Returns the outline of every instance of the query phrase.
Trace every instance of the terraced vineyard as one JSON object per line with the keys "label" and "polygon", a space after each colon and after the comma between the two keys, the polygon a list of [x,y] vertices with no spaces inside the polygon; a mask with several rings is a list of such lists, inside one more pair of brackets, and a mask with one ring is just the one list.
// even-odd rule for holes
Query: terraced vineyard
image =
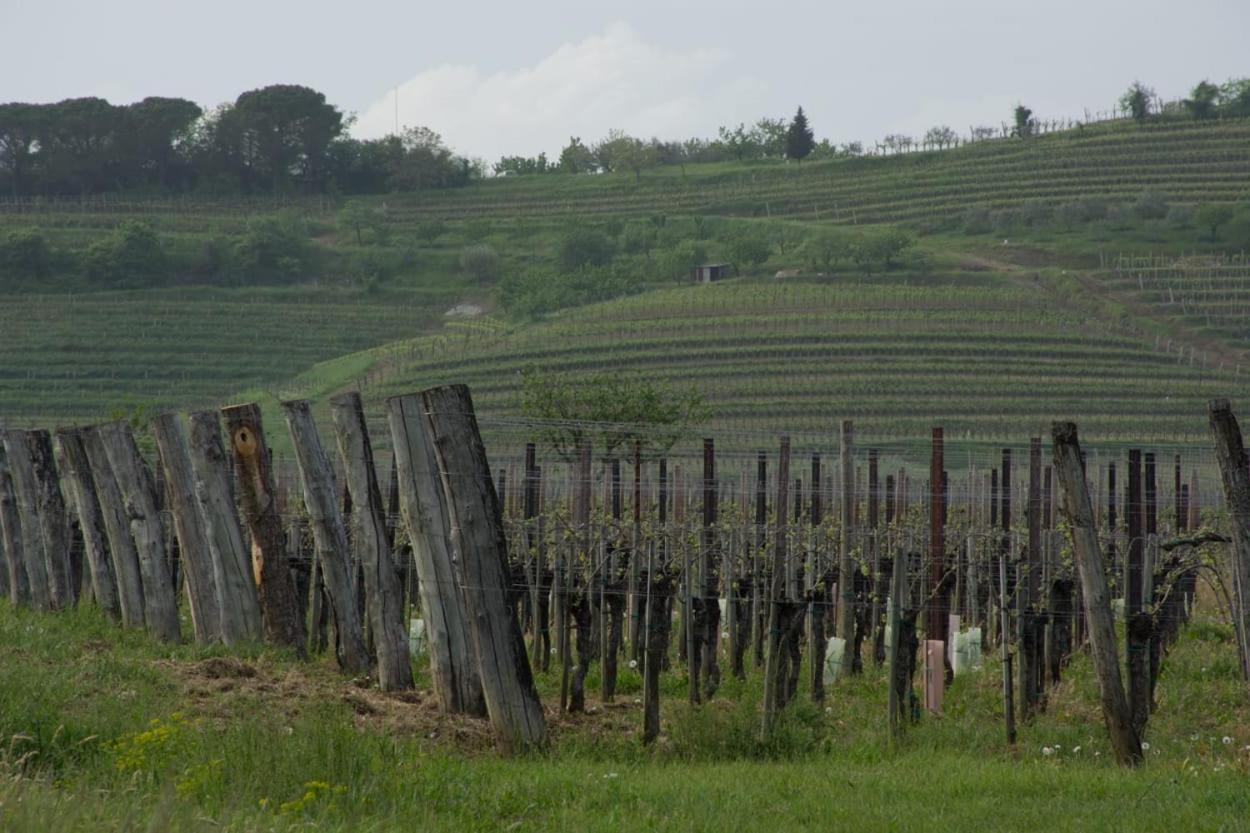
{"label": "terraced vineyard", "polygon": [[[1089,197],[1128,203],[1148,189],[1183,203],[1250,200],[1250,118],[1205,122],[1105,123],[1026,140],[992,140],[949,150],[790,165],[691,165],[683,172],[673,167],[647,173],[638,181],[630,174],[599,176],[536,176],[493,179],[471,187],[375,197],[399,230],[428,218],[530,223],[574,218],[638,216],[658,213],[698,215],[800,217],[842,223],[933,221],[978,205],[993,209],[1035,201],[1054,205]],[[140,200],[90,201],[77,208],[70,202],[44,209],[0,202],[2,222],[86,228],[112,226],[125,217],[143,216],[168,229],[189,232],[237,228],[248,214],[273,211],[274,201],[261,199],[228,202],[172,200],[155,203]],[[335,203],[321,198],[289,204],[313,215],[330,213]]]}
{"label": "terraced vineyard", "polygon": [[183,290],[101,293],[73,296],[0,296],[0,394],[6,425],[99,420],[119,411],[205,403],[214,405],[248,387],[275,384],[305,370],[315,363],[421,332],[441,310],[441,300],[413,292],[377,295],[306,286],[286,289]]}
{"label": "terraced vineyard", "polygon": [[1250,261],[1243,255],[1230,256],[1195,256],[1175,258],[1120,258],[1102,279],[1114,290],[1147,305],[1157,317],[1178,323],[1200,338],[1211,339],[1232,349],[1238,362],[1250,356],[1250,275]]}
{"label": "terraced vineyard", "polygon": [[919,436],[933,425],[944,425],[951,437],[1017,438],[1060,417],[1080,418],[1083,435],[1110,441],[1120,438],[1205,441],[1204,400],[1228,393],[1237,380],[1233,372],[1184,365],[1140,337],[1116,333],[1102,323],[1048,310],[1048,302],[1028,288],[1005,284],[1000,287],[732,283],[661,291],[577,310],[550,322],[508,330],[490,330],[437,345],[429,340],[388,347],[364,380],[366,394],[375,398],[443,382],[469,383],[481,414],[490,421],[519,411],[519,371],[530,364],[573,374],[617,369],[699,389],[714,410],[713,427],[720,431],[829,432],[838,417],[852,417],[872,433]]}

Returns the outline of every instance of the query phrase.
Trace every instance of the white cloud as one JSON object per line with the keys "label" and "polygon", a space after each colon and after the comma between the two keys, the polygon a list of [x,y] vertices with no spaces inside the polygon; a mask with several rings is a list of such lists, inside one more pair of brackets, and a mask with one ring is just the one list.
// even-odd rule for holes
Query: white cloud
{"label": "white cloud", "polygon": [[[683,138],[714,133],[716,125],[752,121],[766,113],[766,83],[735,70],[725,50],[704,48],[676,51],[646,43],[626,24],[613,24],[605,32],[559,48],[534,65],[486,75],[474,66],[444,65],[423,72],[398,87],[399,122],[401,126],[424,125],[438,131],[456,152],[493,161],[504,154],[557,154],[572,134],[590,143],[616,127],[642,137]],[[379,98],[361,114],[354,131],[361,137],[377,137],[394,131],[396,94],[392,91]]]}

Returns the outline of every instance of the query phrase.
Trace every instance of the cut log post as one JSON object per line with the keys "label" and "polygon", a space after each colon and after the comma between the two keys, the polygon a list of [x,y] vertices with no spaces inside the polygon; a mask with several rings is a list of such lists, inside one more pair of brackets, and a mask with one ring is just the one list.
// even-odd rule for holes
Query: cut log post
{"label": "cut log post", "polygon": [[114,622],[121,622],[122,615],[116,579],[106,542],[106,531],[101,510],[94,488],[92,472],[83,443],[81,431],[64,427],[56,432],[55,442],[59,468],[77,515],[89,568],[93,595],[102,612]]}
{"label": "cut log post", "polygon": [[175,593],[164,543],[164,533],[157,508],[155,488],[152,477],[137,448],[130,425],[123,421],[99,426],[98,432],[123,501],[124,511],[137,554],[143,590],[145,624],[151,634],[162,641],[177,642],[181,639]]}
{"label": "cut log post", "polygon": [[1082,594],[1103,713],[1117,761],[1123,766],[1136,767],[1142,760],[1141,742],[1135,730],[1122,682],[1103,556],[1098,542],[1097,529],[1084,472],[1076,426],[1072,423],[1055,423],[1052,428],[1054,467],[1062,494],[1061,509],[1067,520],[1082,589]]}
{"label": "cut log post", "polygon": [[20,518],[16,496],[1,432],[0,433],[0,541],[3,545],[5,556],[10,602],[15,605],[31,605],[31,593],[24,553]]}
{"label": "cut log post", "polygon": [[416,566],[434,689],[442,709],[447,712],[484,715],[486,708],[477,661],[468,628],[468,616],[460,581],[453,560],[448,513],[429,427],[418,394],[391,397],[386,403],[388,419],[398,469],[401,512],[412,544]]}
{"label": "cut log post", "polygon": [[776,718],[785,699],[784,692],[785,685],[782,652],[786,649],[782,632],[787,619],[786,572],[787,545],[786,524],[788,501],[790,458],[790,437],[782,436],[780,445],[775,516],[777,521],[769,575],[771,576],[768,597],[767,649],[765,662],[763,707],[761,739],[766,741],[770,738]]}
{"label": "cut log post", "polygon": [[[840,444],[839,459],[841,486],[840,533],[837,586],[838,596],[836,611],[836,636],[844,641],[844,646],[840,674],[845,680],[855,672],[854,653],[852,648],[855,626],[855,594],[853,574],[858,568],[852,557],[852,549],[857,545],[855,525],[855,477],[853,451],[854,435],[852,420],[842,420],[840,426]],[[810,659],[813,664],[823,665],[824,657],[813,655]]]}
{"label": "cut log post", "polygon": [[23,431],[9,430],[2,433],[16,501],[23,555],[28,580],[32,606],[38,610],[50,610],[52,606],[46,567],[43,554],[43,539],[38,514],[38,487]]}
{"label": "cut log post", "polygon": [[301,658],[306,656],[305,626],[302,606],[299,602],[286,555],[284,530],[276,499],[270,454],[264,439],[259,406],[253,402],[222,408],[222,414],[231,443],[242,513],[252,539],[252,561],[264,634],[267,641],[292,649]]}
{"label": "cut log post", "polygon": [[310,520],[315,550],[313,575],[310,592],[315,600],[319,598],[318,575],[322,580],[329,599],[336,635],[336,658],[341,671],[350,674],[368,673],[370,666],[370,656],[366,647],[350,573],[351,556],[347,541],[346,529],[338,500],[339,491],[334,472],[314,422],[308,401],[301,400],[284,403],[283,409],[295,452],[302,483],[305,507]]}
{"label": "cut log post", "polygon": [[228,644],[259,641],[262,635],[262,624],[256,585],[241,527],[231,485],[231,465],[222,441],[219,414],[214,411],[197,411],[189,415],[191,465],[194,473],[196,498],[204,521],[222,615],[222,638]]}
{"label": "cut log post", "polygon": [[457,385],[426,390],[421,394],[449,511],[453,546],[462,567],[470,630],[477,653],[487,710],[499,744],[506,751],[544,746],[547,731],[541,704],[534,684],[516,614],[508,605],[507,545],[498,501],[467,386]]}
{"label": "cut log post", "polygon": [[47,430],[34,430],[23,433],[37,489],[37,507],[51,608],[58,610],[75,606],[77,587],[73,585],[70,561],[70,535],[69,520],[55,465],[51,437]]}
{"label": "cut log post", "polygon": [[110,558],[117,585],[122,625],[129,627],[143,627],[145,623],[145,608],[141,569],[122,495],[106,453],[103,441],[97,428],[86,428],[80,434],[90,469],[91,478],[107,539]]}
{"label": "cut log post", "polygon": [[1250,593],[1250,469],[1241,431],[1228,399],[1215,399],[1210,401],[1208,408],[1210,427],[1220,468],[1224,493],[1230,516],[1233,544],[1230,549],[1233,577],[1233,612],[1243,679],[1250,680]]}
{"label": "cut log post", "polygon": [[224,642],[223,617],[235,615],[233,610],[223,610],[220,602],[205,522],[196,493],[195,481],[188,449],[187,432],[179,416],[173,412],[156,416],[152,425],[166,479],[166,488],[185,577],[195,638],[198,643]]}
{"label": "cut log post", "polygon": [[382,691],[408,690],[414,686],[404,612],[402,588],[391,556],[390,539],[361,398],[355,391],[330,398],[330,405],[339,450],[353,504],[354,543],[364,569],[367,610],[378,661],[377,677]]}

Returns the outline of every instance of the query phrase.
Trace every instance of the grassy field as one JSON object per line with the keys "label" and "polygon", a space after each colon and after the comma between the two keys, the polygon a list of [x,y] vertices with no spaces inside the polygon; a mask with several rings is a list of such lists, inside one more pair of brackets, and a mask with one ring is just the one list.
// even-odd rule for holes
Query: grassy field
{"label": "grassy field", "polygon": [[665,677],[664,731],[654,749],[641,748],[637,673],[624,670],[616,704],[598,704],[593,672],[587,715],[560,716],[551,705],[558,680],[554,674],[538,675],[553,733],[549,751],[511,760],[496,757],[484,722],[437,715],[419,662],[417,693],[390,697],[337,675],[326,657],[305,665],[273,651],[159,646],[137,633],[120,633],[91,610],[59,615],[16,612],[0,608],[0,827],[9,831],[250,830],[643,830],[804,829],[927,830],[1052,828],[1058,830],[1246,830],[1250,765],[1250,714],[1228,626],[1200,614],[1165,661],[1143,769],[1123,772],[1112,763],[1087,657],[1078,655],[1044,714],[1024,724],[1014,747],[1003,741],[998,664],[955,679],[942,718],[923,717],[892,747],[885,727],[885,680],[877,669],[831,687],[825,708],[814,707],[801,693],[769,744],[757,741],[758,673],[725,685],[714,700],[695,710],[683,704],[684,678]]}

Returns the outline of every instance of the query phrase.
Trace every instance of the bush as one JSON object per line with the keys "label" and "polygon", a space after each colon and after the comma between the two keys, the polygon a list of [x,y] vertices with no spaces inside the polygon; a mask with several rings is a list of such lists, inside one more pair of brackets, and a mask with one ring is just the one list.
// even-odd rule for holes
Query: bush
{"label": "bush", "polygon": [[156,233],[147,223],[127,222],[121,225],[109,236],[93,243],[87,250],[85,264],[88,278],[94,282],[112,287],[129,288],[143,288],[152,286],[159,282],[167,268],[166,256]]}
{"label": "bush", "polygon": [[698,240],[683,241],[661,253],[657,260],[657,267],[662,278],[680,281],[688,279],[691,270],[707,261],[707,253],[706,246]]}
{"label": "bush", "polygon": [[1183,229],[1188,229],[1193,227],[1195,219],[1195,211],[1191,206],[1181,205],[1172,205],[1168,212],[1166,220],[1168,225],[1174,228]]}
{"label": "bush", "polygon": [[291,280],[302,276],[311,269],[312,250],[302,225],[292,215],[284,215],[254,218],[250,221],[243,235],[234,245],[234,263],[241,275],[259,280]]}
{"label": "bush", "polygon": [[770,242],[766,234],[754,229],[741,229],[731,236],[727,244],[727,250],[731,261],[738,267],[756,267],[768,260],[771,249]]}
{"label": "bush", "polygon": [[36,231],[26,230],[17,230],[0,237],[0,278],[16,280],[47,278],[51,271],[51,253],[44,237]]}
{"label": "bush", "polygon": [[557,257],[560,268],[567,272],[572,272],[585,267],[599,267],[607,265],[614,257],[614,245],[612,239],[601,230],[587,226],[576,226],[566,233],[560,242]]}
{"label": "bush", "polygon": [[1040,201],[1030,200],[1021,205],[1016,213],[1020,223],[1028,227],[1037,228],[1041,227],[1050,221],[1053,213],[1050,206]]}
{"label": "bush", "polygon": [[463,249],[459,257],[459,264],[462,271],[470,275],[479,283],[486,283],[497,278],[499,274],[501,262],[500,257],[494,248],[485,244],[474,244]]}
{"label": "bush", "polygon": [[808,241],[803,248],[806,263],[812,271],[821,274],[831,274],[839,263],[851,255],[852,241],[843,232],[836,230],[826,230]]}
{"label": "bush", "polygon": [[627,253],[649,256],[657,241],[657,229],[650,221],[631,221],[625,226],[620,236],[622,250]]}

